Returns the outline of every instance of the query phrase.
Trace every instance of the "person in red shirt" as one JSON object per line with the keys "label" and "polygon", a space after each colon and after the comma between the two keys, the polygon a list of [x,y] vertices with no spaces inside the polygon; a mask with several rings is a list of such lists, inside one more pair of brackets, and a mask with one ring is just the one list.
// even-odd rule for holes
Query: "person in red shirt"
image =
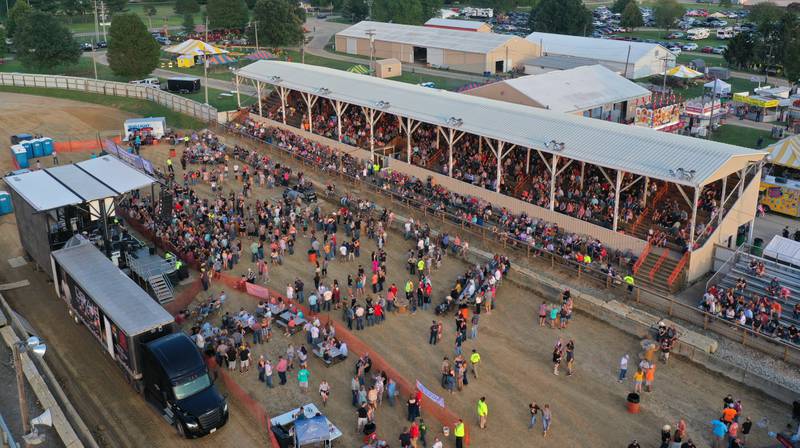
{"label": "person in red shirt", "polygon": [[385,320],[385,316],[384,311],[382,307],[379,303],[375,303],[373,307],[375,316],[379,323]]}
{"label": "person in red shirt", "polygon": [[418,425],[416,421],[414,421],[409,429],[409,433],[411,438],[411,445],[413,448],[417,448],[417,444],[420,434],[419,426]]}

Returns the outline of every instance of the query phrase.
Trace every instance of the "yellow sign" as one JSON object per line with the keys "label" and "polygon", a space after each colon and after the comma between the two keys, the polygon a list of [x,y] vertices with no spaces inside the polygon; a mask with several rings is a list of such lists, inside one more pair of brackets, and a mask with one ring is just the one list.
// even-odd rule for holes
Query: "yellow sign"
{"label": "yellow sign", "polygon": [[646,127],[658,128],[677,123],[680,121],[681,108],[679,104],[672,104],[656,109],[650,109],[646,107],[637,107],[635,114],[635,125]]}
{"label": "yellow sign", "polygon": [[733,99],[734,101],[751,105],[759,107],[766,108],[776,107],[779,105],[780,101],[776,99],[769,100],[758,97],[752,97],[747,95],[741,94],[734,94]]}

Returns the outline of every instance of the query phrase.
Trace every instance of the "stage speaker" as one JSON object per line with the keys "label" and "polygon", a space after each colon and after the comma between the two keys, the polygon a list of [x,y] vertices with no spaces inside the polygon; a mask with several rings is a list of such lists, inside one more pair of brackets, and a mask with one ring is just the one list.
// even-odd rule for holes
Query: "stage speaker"
{"label": "stage speaker", "polygon": [[173,197],[171,193],[167,191],[162,191],[160,199],[161,205],[161,211],[160,217],[163,222],[171,220],[173,207]]}

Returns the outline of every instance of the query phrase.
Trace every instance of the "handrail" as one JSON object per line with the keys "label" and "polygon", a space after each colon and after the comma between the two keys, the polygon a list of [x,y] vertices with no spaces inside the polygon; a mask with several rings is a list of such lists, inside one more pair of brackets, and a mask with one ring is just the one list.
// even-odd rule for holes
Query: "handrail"
{"label": "handrail", "polygon": [[748,245],[745,243],[736,248],[736,249],[729,259],[725,261],[721,267],[712,275],[706,283],[705,288],[706,291],[713,285],[719,282],[721,278],[725,276],[739,260],[742,250]]}
{"label": "handrail", "polygon": [[645,246],[636,262],[632,269],[635,276],[647,257],[651,251],[653,246],[648,242]]}
{"label": "handrail", "polygon": [[639,216],[633,224],[627,233],[634,234],[638,228],[648,215],[651,215],[654,209],[654,205],[660,201],[669,189],[669,184],[667,184],[667,187],[662,189],[658,190],[655,196],[651,199],[650,206],[646,208]]}
{"label": "handrail", "polygon": [[690,257],[691,251],[686,251],[668,278],[667,283],[671,290],[673,284],[677,278],[683,270],[688,261]]}
{"label": "handrail", "polygon": [[[636,285],[635,299],[637,303],[643,302],[659,310],[667,312],[669,316],[675,316],[675,310],[682,310],[681,318],[715,332],[745,345],[745,335],[750,336],[749,341],[753,341],[752,345],[758,345],[758,349],[773,356],[779,356],[785,361],[800,365],[800,346],[777,339],[753,330],[734,321],[728,321],[691,305],[683,303],[652,289]],[[298,160],[302,163],[306,163],[330,176],[339,176],[354,182],[358,182],[380,194],[388,197],[400,205],[414,212],[429,213],[429,206],[390,190],[386,190],[362,179],[356,179],[341,171],[330,171],[318,165],[314,160],[277,145],[222,125],[223,129],[238,136],[249,139]],[[569,268],[571,272],[579,272],[596,275],[589,277],[595,280],[607,278],[607,274],[594,267],[568,260],[542,248],[535,248],[523,241],[505,236],[500,232],[489,228],[504,244],[510,242],[513,248],[527,253],[525,257],[531,257],[531,251],[548,254],[554,266],[556,261],[560,264]],[[450,219],[452,225],[459,226],[461,230],[485,239],[487,227],[480,226],[465,221],[461,218],[444,211],[432,211],[436,216],[440,216],[443,221]],[[652,296],[657,300],[648,300],[648,296]],[[757,341],[767,341],[767,346]],[[640,293],[645,291],[646,295]]]}
{"label": "handrail", "polygon": [[648,277],[649,277],[650,281],[654,280],[655,275],[663,264],[669,254],[669,249],[665,248],[660,256],[649,273]]}

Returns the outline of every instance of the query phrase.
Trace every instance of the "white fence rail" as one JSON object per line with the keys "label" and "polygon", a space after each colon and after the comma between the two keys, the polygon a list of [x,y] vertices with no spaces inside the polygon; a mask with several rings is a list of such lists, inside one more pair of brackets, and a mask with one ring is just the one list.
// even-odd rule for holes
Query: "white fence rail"
{"label": "white fence rail", "polygon": [[191,116],[205,122],[216,122],[218,117],[217,109],[190,99],[154,88],[125,83],[67,76],[17,73],[0,73],[0,86],[52,88],[147,100],[161,105],[171,110]]}

